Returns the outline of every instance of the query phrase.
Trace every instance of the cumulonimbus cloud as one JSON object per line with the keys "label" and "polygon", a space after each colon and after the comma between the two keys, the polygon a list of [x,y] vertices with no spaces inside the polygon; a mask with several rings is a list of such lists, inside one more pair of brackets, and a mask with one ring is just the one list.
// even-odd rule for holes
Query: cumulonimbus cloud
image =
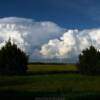
{"label": "cumulonimbus cloud", "polygon": [[52,59],[56,58],[65,59],[69,59],[72,61],[70,62],[76,61],[78,60],[78,56],[81,52],[83,49],[87,48],[91,45],[94,45],[99,51],[100,49],[100,29],[90,29],[86,30],[81,30],[83,31],[75,30],[69,30],[63,34],[64,35],[60,37],[55,39],[49,40],[49,42],[45,44],[41,47],[40,53],[42,54],[44,58],[48,58]]}
{"label": "cumulonimbus cloud", "polygon": [[19,48],[20,47],[23,50],[29,55],[30,55],[30,60],[35,59],[40,57],[37,52],[37,49],[39,49],[39,47],[45,43],[50,39],[57,37],[62,34],[62,33],[66,30],[62,28],[56,24],[50,21],[43,21],[39,22],[32,19],[23,18],[13,17],[8,17],[4,18],[0,18],[0,48],[5,45],[5,41],[7,41],[10,37],[11,39],[11,40],[17,44]]}
{"label": "cumulonimbus cloud", "polygon": [[69,58],[71,62],[76,61],[78,60],[78,56],[81,52],[84,49],[90,46],[90,45],[94,45],[99,51],[100,49],[100,28],[96,29],[85,29],[80,31],[77,29],[75,30],[71,29],[69,30],[61,27],[55,23],[50,21],[43,21],[39,22],[32,19],[23,18],[13,17],[8,17],[4,18],[0,18],[0,48],[5,45],[5,40],[6,42],[9,38],[18,45],[18,47],[25,51],[30,57],[30,61],[48,61],[49,58],[49,61],[53,60],[53,62],[57,61],[59,59],[67,59],[64,61],[70,61],[68,60]]}

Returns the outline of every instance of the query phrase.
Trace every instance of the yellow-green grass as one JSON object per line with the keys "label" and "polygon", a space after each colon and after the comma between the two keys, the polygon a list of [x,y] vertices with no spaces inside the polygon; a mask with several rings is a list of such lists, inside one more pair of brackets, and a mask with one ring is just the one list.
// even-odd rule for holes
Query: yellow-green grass
{"label": "yellow-green grass", "polygon": [[61,65],[57,64],[59,65],[53,64],[29,64],[28,67],[28,71],[31,72],[46,72],[59,71],[77,71],[77,69],[75,65],[73,64],[66,64],[68,65],[61,64],[63,65],[59,64]]}

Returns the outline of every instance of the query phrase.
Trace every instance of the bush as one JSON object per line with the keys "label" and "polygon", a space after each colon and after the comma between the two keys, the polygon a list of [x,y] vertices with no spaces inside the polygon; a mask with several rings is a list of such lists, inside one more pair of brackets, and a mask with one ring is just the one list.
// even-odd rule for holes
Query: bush
{"label": "bush", "polygon": [[12,41],[9,40],[4,47],[1,48],[0,53],[0,74],[21,74],[26,72],[27,68],[28,58],[25,53],[18,48],[16,44],[10,42]]}
{"label": "bush", "polygon": [[90,74],[95,75],[96,74],[100,74],[100,52],[96,50],[94,46],[90,46],[90,47],[82,51],[82,54],[79,55],[79,61],[77,65],[77,67],[82,74]]}

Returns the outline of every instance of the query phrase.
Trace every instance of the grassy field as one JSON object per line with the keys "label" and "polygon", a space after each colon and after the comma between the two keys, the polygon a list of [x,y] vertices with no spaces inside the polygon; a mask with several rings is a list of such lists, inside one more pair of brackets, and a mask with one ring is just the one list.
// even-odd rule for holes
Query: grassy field
{"label": "grassy field", "polygon": [[[25,100],[29,99],[29,100],[33,99],[31,100],[42,98],[49,100],[48,98],[51,98],[51,100],[57,100],[60,98],[59,100],[86,100],[91,99],[100,98],[100,76],[89,76],[81,75],[78,73],[62,73],[50,74],[46,73],[41,75],[37,73],[40,72],[57,71],[59,72],[60,70],[63,71],[67,70],[66,71],[70,70],[71,71],[75,71],[77,70],[75,66],[76,65],[40,65],[40,64],[35,65],[37,64],[33,65],[29,65],[29,69],[28,71],[32,73],[33,71],[33,75],[31,74],[20,76],[0,76],[0,97],[5,98],[11,98],[8,100],[18,100],[19,97],[24,99]],[[34,75],[34,72],[36,73],[38,74]]]}
{"label": "grassy field", "polygon": [[69,71],[77,71],[77,67],[76,69],[75,65],[71,64],[66,65],[62,65],[48,64],[41,64],[43,65],[39,64],[29,64],[28,67],[29,68],[28,71],[30,72],[34,72],[32,73],[36,72],[34,73],[39,72],[56,72]]}

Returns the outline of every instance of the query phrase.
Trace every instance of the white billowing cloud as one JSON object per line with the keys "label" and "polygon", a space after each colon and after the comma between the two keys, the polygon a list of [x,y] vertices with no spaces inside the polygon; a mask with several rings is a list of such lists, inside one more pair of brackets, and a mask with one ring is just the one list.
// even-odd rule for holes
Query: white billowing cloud
{"label": "white billowing cloud", "polygon": [[73,30],[69,30],[68,32],[64,33],[65,34],[61,37],[59,38],[61,39],[55,39],[51,40],[50,39],[48,43],[43,45],[41,51],[39,52],[45,56],[45,57],[50,58],[56,57],[59,58],[63,58],[68,56],[68,52],[70,52],[75,44],[76,43],[74,35],[74,32],[78,30],[71,31]]}
{"label": "white billowing cloud", "polygon": [[40,49],[38,48],[45,43],[50,39],[52,39],[56,37],[60,37],[58,36],[60,35],[66,30],[62,28],[56,24],[50,21],[44,21],[40,22],[30,19],[24,18],[12,17],[8,17],[6,18],[0,18],[0,48],[5,45],[5,41],[7,41],[10,37],[11,39],[11,40],[17,44],[19,48],[20,47],[23,50],[29,54],[30,54],[30,58],[32,59],[33,58],[37,58],[35,57],[39,54],[35,54],[37,53],[37,51],[36,49]]}
{"label": "white billowing cloud", "polygon": [[82,31],[76,30],[69,30],[62,35],[64,36],[59,37],[59,40],[58,38],[50,40],[49,41],[49,42],[43,45],[42,46],[40,51],[41,55],[45,58],[50,58],[50,59],[54,58],[52,59],[56,58],[65,59],[63,58],[69,59],[73,59],[73,57],[76,62],[78,58],[78,56],[81,52],[83,49],[87,48],[91,45],[93,45],[98,49],[100,50],[100,29],[89,29],[87,30],[80,30]]}
{"label": "white billowing cloud", "polygon": [[6,42],[10,37],[13,42],[14,42],[23,50],[29,55],[30,55],[30,60],[33,61],[42,61],[46,59],[53,59],[53,61],[55,61],[60,58],[61,59],[71,59],[72,62],[73,58],[75,59],[73,60],[77,60],[79,53],[81,53],[82,50],[88,47],[92,44],[93,45],[98,49],[100,50],[100,29],[91,29],[85,30],[85,29],[80,31],[76,29],[77,30],[68,30],[63,28],[59,26],[53,22],[49,21],[43,21],[39,22],[31,19],[14,17],[8,17],[6,18],[0,18],[0,48],[5,45]]}

